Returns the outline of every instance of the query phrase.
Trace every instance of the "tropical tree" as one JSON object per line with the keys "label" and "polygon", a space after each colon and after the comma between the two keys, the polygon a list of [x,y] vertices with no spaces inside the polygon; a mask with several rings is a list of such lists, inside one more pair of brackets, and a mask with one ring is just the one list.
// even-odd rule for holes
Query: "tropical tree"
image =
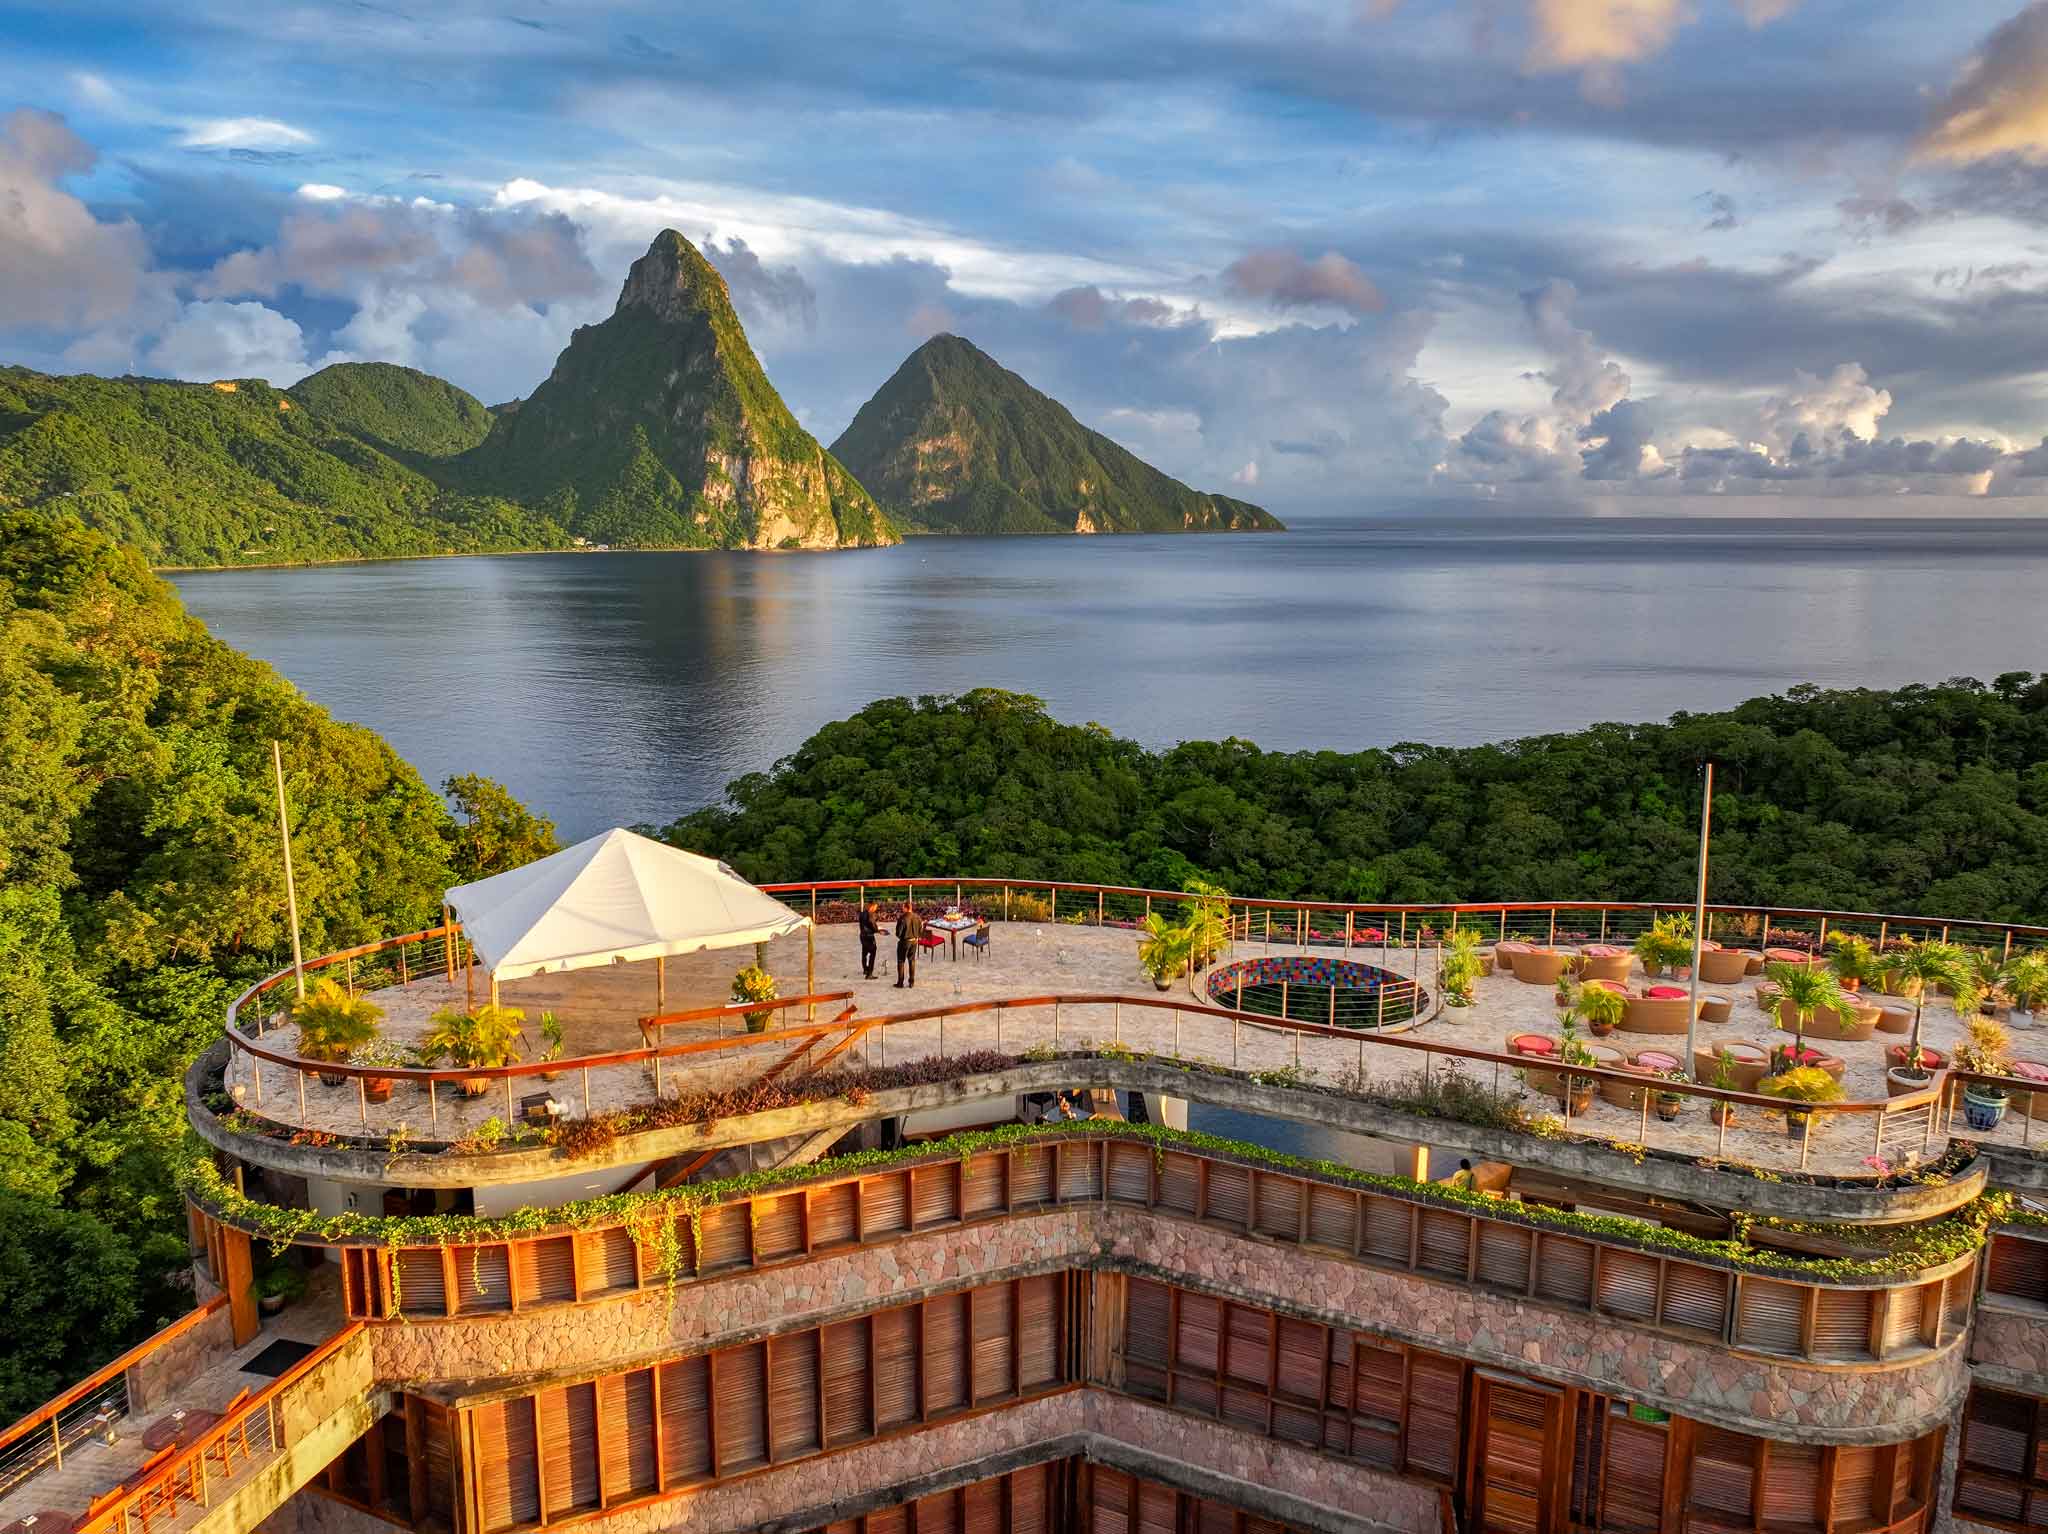
{"label": "tropical tree", "polygon": [[1922,1021],[1927,995],[1938,985],[1954,986],[1958,975],[1958,951],[1951,944],[1930,941],[1914,944],[1888,957],[1887,966],[1895,984],[1902,992],[1911,991],[1915,1004],[1910,1036],[1906,1052],[1906,1069],[1921,1070]]}
{"label": "tropical tree", "polygon": [[1766,974],[1776,988],[1781,1004],[1790,1004],[1794,1011],[1796,1035],[1803,1047],[1804,1033],[1819,1010],[1843,1008],[1848,1003],[1833,972],[1811,965],[1780,962],[1770,966]]}

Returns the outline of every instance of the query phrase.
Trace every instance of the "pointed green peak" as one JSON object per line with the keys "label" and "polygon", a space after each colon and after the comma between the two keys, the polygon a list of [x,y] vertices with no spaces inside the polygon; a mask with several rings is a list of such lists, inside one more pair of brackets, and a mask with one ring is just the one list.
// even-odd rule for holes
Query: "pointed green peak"
{"label": "pointed green peak", "polygon": [[675,229],[664,229],[654,238],[647,250],[630,268],[614,310],[615,315],[634,308],[652,312],[657,318],[674,321],[708,311],[725,317],[732,314],[729,292],[722,276],[689,240]]}

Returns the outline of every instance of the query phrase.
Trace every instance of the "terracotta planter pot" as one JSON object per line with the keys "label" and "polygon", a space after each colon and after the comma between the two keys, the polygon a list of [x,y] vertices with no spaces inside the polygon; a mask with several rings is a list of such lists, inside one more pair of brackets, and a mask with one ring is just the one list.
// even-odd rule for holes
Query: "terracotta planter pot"
{"label": "terracotta planter pot", "polygon": [[462,1095],[472,1098],[483,1097],[490,1089],[492,1082],[490,1078],[481,1077],[461,1078],[459,1085]]}
{"label": "terracotta planter pot", "polygon": [[1719,1101],[1712,1101],[1709,1110],[1710,1121],[1717,1127],[1725,1126],[1734,1127],[1739,1121],[1739,1111],[1736,1105]]}
{"label": "terracotta planter pot", "polygon": [[1894,1098],[1923,1090],[1932,1085],[1933,1079],[1932,1072],[1922,1072],[1916,1078],[1902,1067],[1890,1067],[1886,1074],[1887,1098]]}
{"label": "terracotta planter pot", "polygon": [[380,1103],[389,1101],[396,1083],[394,1078],[386,1077],[365,1077],[363,1081],[364,1098],[368,1102]]}

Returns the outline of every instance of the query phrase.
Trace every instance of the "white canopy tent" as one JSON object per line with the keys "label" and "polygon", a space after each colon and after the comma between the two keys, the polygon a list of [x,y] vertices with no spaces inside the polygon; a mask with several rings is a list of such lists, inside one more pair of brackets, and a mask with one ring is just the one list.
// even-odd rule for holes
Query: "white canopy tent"
{"label": "white canopy tent", "polygon": [[529,864],[448,890],[445,898],[493,985],[525,976],[654,958],[658,965],[669,956],[760,943],[801,930],[808,932],[811,921],[746,881],[723,863],[615,828]]}

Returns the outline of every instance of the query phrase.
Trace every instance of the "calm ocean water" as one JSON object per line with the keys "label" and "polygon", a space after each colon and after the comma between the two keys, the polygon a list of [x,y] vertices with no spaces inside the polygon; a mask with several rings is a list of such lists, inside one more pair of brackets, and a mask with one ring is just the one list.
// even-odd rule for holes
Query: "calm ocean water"
{"label": "calm ocean water", "polygon": [[2048,667],[2048,518],[1596,516],[1438,510],[1304,525],[1281,536],[917,540],[897,549],[833,554],[601,554],[440,560],[176,575],[185,602],[222,638],[273,663],[316,702],[379,731],[432,781],[469,769],[496,776],[575,838],[618,823],[657,822],[718,798],[731,778],[768,767],[820,725],[884,696],[998,687],[1039,694],[1063,720],[1096,722],[1150,744],[1237,734],[1269,748],[1357,748],[1406,741],[1458,744],[1718,707],[1800,682],[1869,686]]}

